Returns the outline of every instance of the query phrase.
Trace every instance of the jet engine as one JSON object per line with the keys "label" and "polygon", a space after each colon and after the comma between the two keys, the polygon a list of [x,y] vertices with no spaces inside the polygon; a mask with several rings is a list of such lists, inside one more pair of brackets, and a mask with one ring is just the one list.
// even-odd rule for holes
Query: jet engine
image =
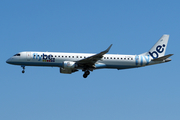
{"label": "jet engine", "polygon": [[64,61],[63,64],[63,68],[60,68],[60,73],[70,74],[74,72],[79,71],[75,69],[78,67],[76,63],[71,61]]}
{"label": "jet engine", "polygon": [[77,64],[75,62],[69,61],[64,61],[63,66],[64,69],[70,69],[77,68]]}

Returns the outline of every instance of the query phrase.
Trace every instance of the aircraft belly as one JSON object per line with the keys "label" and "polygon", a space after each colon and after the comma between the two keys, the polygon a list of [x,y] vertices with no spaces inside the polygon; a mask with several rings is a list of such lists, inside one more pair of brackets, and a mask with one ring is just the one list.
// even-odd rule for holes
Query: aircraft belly
{"label": "aircraft belly", "polygon": [[138,67],[136,66],[134,61],[115,61],[111,62],[113,61],[109,61],[107,62],[103,62],[104,66],[104,68],[109,68],[120,69],[124,69]]}
{"label": "aircraft belly", "polygon": [[46,62],[40,62],[42,61],[36,62],[31,62],[33,61],[29,62],[17,62],[11,63],[15,65],[19,65],[32,66],[44,66],[57,67],[62,67],[63,66],[62,63],[53,62],[55,63],[51,62],[53,63],[49,62],[50,63]]}

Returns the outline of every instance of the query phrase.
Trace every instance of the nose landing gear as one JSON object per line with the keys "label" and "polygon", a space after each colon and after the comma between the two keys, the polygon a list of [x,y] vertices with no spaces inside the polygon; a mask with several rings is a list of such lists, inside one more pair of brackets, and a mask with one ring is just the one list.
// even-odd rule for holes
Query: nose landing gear
{"label": "nose landing gear", "polygon": [[25,73],[25,66],[20,66],[23,68],[22,73]]}
{"label": "nose landing gear", "polygon": [[89,72],[88,70],[84,72],[83,77],[86,78],[88,78],[86,77],[90,74],[90,70]]}

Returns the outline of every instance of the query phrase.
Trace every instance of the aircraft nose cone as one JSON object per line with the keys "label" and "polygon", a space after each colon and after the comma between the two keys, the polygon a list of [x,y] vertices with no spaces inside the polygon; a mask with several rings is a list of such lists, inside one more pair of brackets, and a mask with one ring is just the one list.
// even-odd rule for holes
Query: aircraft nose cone
{"label": "aircraft nose cone", "polygon": [[9,59],[5,62],[9,64],[11,63],[11,60]]}

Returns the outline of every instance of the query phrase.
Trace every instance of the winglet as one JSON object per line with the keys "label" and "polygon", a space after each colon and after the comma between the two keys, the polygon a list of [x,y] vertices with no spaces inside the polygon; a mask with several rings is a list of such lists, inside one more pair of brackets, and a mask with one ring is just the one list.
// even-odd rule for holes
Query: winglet
{"label": "winglet", "polygon": [[109,53],[109,51],[112,46],[112,44],[104,51],[102,52],[106,54],[108,51]]}

